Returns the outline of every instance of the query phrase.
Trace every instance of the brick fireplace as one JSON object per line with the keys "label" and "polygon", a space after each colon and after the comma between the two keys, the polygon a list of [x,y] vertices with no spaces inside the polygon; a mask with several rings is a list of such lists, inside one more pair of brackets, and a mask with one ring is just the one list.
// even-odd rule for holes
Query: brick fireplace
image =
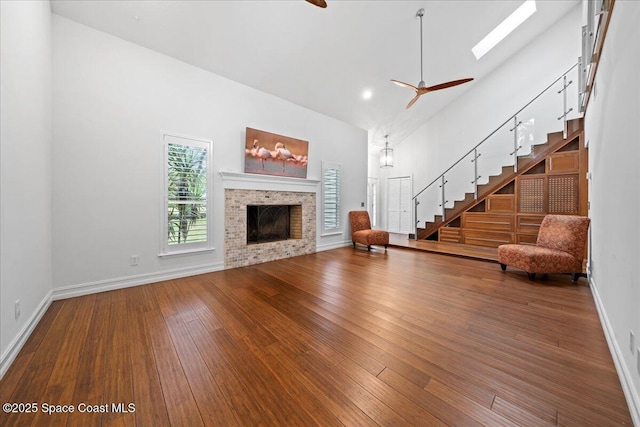
{"label": "brick fireplace", "polygon": [[[290,257],[312,253],[316,252],[316,192],[239,189],[225,188],[225,268],[232,268],[255,264]],[[285,205],[296,206],[290,215],[291,229],[295,230],[288,239],[263,243],[247,242],[247,206]]]}

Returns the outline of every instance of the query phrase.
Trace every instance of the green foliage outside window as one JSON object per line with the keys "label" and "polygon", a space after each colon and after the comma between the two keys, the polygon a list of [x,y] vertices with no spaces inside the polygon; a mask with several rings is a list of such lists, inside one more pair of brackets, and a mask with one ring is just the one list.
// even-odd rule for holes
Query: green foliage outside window
{"label": "green foliage outside window", "polygon": [[177,144],[168,144],[168,241],[169,245],[189,243],[202,242],[207,242],[207,149]]}

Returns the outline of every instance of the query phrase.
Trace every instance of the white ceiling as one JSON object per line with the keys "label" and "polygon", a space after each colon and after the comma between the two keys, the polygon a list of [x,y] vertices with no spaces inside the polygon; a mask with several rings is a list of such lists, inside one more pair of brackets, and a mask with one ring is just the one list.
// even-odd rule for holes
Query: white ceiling
{"label": "white ceiling", "polygon": [[[389,134],[390,146],[394,146],[413,132],[430,117],[467,90],[578,4],[581,0],[538,0],[536,13],[494,49],[477,61],[470,49],[523,2],[503,0],[393,1],[327,0],[328,7],[322,10],[302,0],[182,1],[51,0],[53,12],[73,20],[327,115],[370,131],[370,148],[377,149],[384,144],[384,135]],[[391,78],[417,85],[420,79],[420,25],[415,13],[424,7],[424,78],[427,86],[461,78],[474,77],[474,82],[425,95],[408,111],[405,107],[414,92],[389,83]],[[364,89],[373,91],[373,97],[366,102],[361,96]]]}

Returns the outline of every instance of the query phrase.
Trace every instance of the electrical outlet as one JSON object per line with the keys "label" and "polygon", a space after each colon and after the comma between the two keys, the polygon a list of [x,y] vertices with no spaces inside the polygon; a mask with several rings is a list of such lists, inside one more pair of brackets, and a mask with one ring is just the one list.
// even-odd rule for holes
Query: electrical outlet
{"label": "electrical outlet", "polygon": [[15,316],[15,320],[18,320],[21,314],[21,311],[20,300],[16,300],[15,303],[14,308]]}
{"label": "electrical outlet", "polygon": [[132,255],[130,259],[130,265],[133,266],[137,266],[139,263],[139,256],[137,255]]}
{"label": "electrical outlet", "polygon": [[629,347],[632,354],[634,353],[635,345],[635,335],[633,331],[630,331],[630,336]]}

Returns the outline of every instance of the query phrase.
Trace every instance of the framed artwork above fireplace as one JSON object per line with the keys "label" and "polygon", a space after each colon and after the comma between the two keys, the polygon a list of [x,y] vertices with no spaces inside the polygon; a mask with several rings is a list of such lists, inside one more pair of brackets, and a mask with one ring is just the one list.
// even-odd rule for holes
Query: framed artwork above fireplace
{"label": "framed artwork above fireplace", "polygon": [[308,141],[271,133],[247,127],[245,142],[245,165],[244,172],[246,173],[281,176],[306,179],[307,175],[308,151]]}

